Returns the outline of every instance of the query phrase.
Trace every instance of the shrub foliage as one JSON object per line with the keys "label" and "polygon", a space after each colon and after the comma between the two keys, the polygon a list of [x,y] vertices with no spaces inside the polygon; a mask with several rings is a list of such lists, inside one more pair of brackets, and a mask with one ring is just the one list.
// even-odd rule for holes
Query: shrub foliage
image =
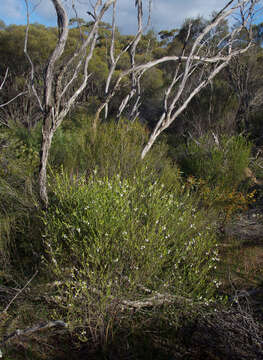
{"label": "shrub foliage", "polygon": [[209,217],[200,210],[196,210],[192,199],[177,185],[172,191],[159,181],[155,173],[146,171],[131,179],[123,179],[119,176],[108,178],[100,178],[95,175],[87,179],[83,177],[71,177],[64,173],[57,174],[52,185],[51,205],[43,217],[45,228],[44,239],[47,251],[47,263],[59,285],[61,299],[60,303],[65,307],[69,321],[76,326],[83,326],[96,315],[96,320],[106,317],[110,306],[144,298],[148,292],[169,294],[186,298],[192,302],[200,298],[211,299],[218,284],[213,276],[218,256],[214,229],[209,223]]}

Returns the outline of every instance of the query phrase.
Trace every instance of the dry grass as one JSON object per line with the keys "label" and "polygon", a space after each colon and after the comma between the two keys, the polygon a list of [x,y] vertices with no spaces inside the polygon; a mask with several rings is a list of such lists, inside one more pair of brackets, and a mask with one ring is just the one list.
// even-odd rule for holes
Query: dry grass
{"label": "dry grass", "polygon": [[242,241],[228,237],[223,245],[221,251],[221,256],[223,260],[223,263],[220,269],[223,283],[227,286],[233,286],[239,289],[249,290],[253,288],[257,288],[263,286],[263,239],[262,241],[262,246],[259,241]]}

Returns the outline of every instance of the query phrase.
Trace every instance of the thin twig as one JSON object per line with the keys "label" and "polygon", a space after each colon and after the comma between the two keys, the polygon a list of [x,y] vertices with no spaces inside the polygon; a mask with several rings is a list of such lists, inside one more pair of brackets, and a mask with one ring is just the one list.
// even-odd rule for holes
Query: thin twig
{"label": "thin twig", "polygon": [[35,73],[34,65],[32,60],[28,53],[27,48],[28,42],[29,28],[30,24],[29,19],[29,9],[28,0],[24,0],[26,5],[27,23],[26,27],[26,31],[24,45],[24,53],[27,59],[30,64],[31,70],[31,88],[38,102],[41,111],[43,111],[43,106],[40,99],[39,95],[37,93],[36,89],[34,85]]}
{"label": "thin twig", "polygon": [[3,81],[0,87],[0,89],[1,91],[3,87],[7,78],[9,70],[9,68],[7,68],[5,74]]}
{"label": "thin twig", "polygon": [[21,288],[18,292],[12,299],[8,304],[6,307],[3,311],[3,313],[6,313],[9,308],[15,300],[26,288],[32,281],[38,273],[38,269],[33,275],[27,282],[22,289]]}

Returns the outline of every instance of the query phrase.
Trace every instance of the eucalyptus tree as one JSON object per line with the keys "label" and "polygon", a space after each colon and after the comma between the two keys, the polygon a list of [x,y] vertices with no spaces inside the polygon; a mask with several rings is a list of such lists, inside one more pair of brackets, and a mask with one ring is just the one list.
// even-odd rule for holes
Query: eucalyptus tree
{"label": "eucalyptus tree", "polygon": [[[31,86],[33,93],[37,100],[42,113],[43,120],[42,131],[42,143],[40,153],[40,164],[39,177],[40,197],[43,203],[44,207],[48,207],[47,180],[47,163],[52,140],[55,132],[74,104],[87,85],[88,80],[90,76],[88,72],[88,66],[93,54],[98,38],[99,25],[104,14],[114,2],[114,0],[106,0],[101,7],[102,2],[98,0],[93,7],[92,15],[94,22],[88,34],[85,38],[80,27],[80,40],[79,45],[73,53],[67,59],[62,62],[60,61],[65,53],[66,44],[69,37],[69,18],[66,9],[61,0],[51,0],[57,15],[57,22],[58,38],[54,49],[50,57],[47,61],[43,84],[43,93],[39,94],[34,84],[35,76],[35,68],[27,48],[29,29],[29,17],[28,0],[25,0],[27,8],[27,25],[24,49],[25,54],[31,66]],[[73,85],[77,86],[72,93]],[[82,79],[79,81],[80,73]]]}
{"label": "eucalyptus tree", "polygon": [[[235,58],[248,51],[253,44],[253,21],[255,12],[259,9],[256,8],[260,1],[256,0],[232,0],[227,3],[223,9],[213,16],[212,20],[205,22],[200,19],[186,22],[182,30],[178,34],[182,43],[180,52],[174,55],[168,55],[143,63],[137,64],[133,62],[131,68],[119,74],[118,78],[109,92],[107,87],[105,102],[100,107],[94,122],[97,123],[100,112],[105,109],[116,94],[121,83],[128,76],[132,76],[132,85],[129,94],[124,97],[121,103],[118,116],[120,116],[133,99],[133,106],[130,115],[130,119],[132,120],[139,115],[139,111],[141,96],[141,80],[146,72],[162,64],[174,64],[169,66],[172,70],[172,75],[163,95],[163,105],[161,115],[154,128],[147,143],[142,151],[141,158],[143,159],[151,148],[159,135],[171,125],[187,107],[195,96],[204,88],[230,63],[231,59]],[[137,38],[141,38],[141,22],[142,12],[138,17],[138,27]],[[240,36],[246,32],[246,41],[240,41]],[[233,17],[236,21],[235,26],[227,26],[228,21],[233,23]],[[135,52],[137,44],[132,48]]]}
{"label": "eucalyptus tree", "polygon": [[[120,101],[117,119],[126,111],[125,115],[132,121],[140,116],[140,108],[142,100],[141,81],[147,71],[156,68],[162,64],[169,63],[173,64],[173,70],[171,78],[164,92],[162,113],[142,152],[141,157],[143,159],[161,133],[170,126],[187,107],[191,100],[218,74],[227,66],[231,59],[247,51],[253,43],[251,30],[254,12],[259,0],[232,0],[203,27],[198,29],[197,36],[192,36],[196,26],[190,22],[184,35],[183,44],[179,54],[165,56],[155,59],[147,59],[137,61],[136,55],[145,29],[149,23],[151,12],[151,0],[147,1],[149,12],[144,22],[143,0],[135,0],[135,6],[137,13],[137,30],[134,36],[130,37],[122,49],[116,48],[116,34],[117,0],[97,0],[90,4],[87,12],[92,18],[87,33],[83,33],[81,24],[79,24],[79,42],[72,54],[65,56],[65,50],[69,35],[69,20],[65,5],[61,0],[51,0],[57,15],[57,42],[47,63],[43,83],[43,92],[39,93],[35,86],[35,68],[27,47],[28,34],[30,29],[28,16],[24,51],[31,67],[31,90],[36,98],[42,113],[43,122],[42,129],[42,142],[40,154],[40,165],[39,180],[40,194],[44,207],[48,207],[47,180],[47,163],[52,140],[54,134],[89,82],[91,75],[89,68],[90,62],[95,53],[95,49],[98,44],[100,25],[105,13],[112,10],[111,34],[107,56],[108,74],[105,84],[104,99],[99,107],[94,120],[94,131],[103,110],[105,119],[108,114],[108,107],[115,95],[122,96],[119,92],[120,86],[125,82],[130,88]],[[227,28],[227,32],[220,36],[221,26],[233,15],[238,16],[238,23],[234,28]],[[129,59],[128,69],[119,70],[118,65],[128,53]],[[238,41],[239,36],[242,31],[248,34],[246,43]],[[79,19],[74,0],[72,0],[72,7],[76,14],[76,19]],[[25,0],[27,7],[29,0]]]}

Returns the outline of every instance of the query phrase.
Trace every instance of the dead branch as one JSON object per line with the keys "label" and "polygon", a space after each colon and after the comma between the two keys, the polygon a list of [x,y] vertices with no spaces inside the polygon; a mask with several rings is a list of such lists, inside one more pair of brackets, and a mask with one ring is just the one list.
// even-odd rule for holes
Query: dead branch
{"label": "dead branch", "polygon": [[40,331],[48,329],[48,328],[57,327],[67,328],[68,326],[64,321],[60,320],[54,320],[56,321],[52,321],[44,322],[40,323],[31,327],[29,327],[23,330],[19,329],[16,330],[10,334],[5,337],[4,338],[1,343],[1,345],[3,345],[8,341],[10,341],[18,337],[23,336],[29,336],[34,333]]}
{"label": "dead branch", "polygon": [[0,104],[0,108],[2,108],[6,106],[17,99],[19,97],[28,93],[27,91],[23,92],[22,92],[18,94],[13,98],[6,102],[7,103]]}
{"label": "dead branch", "polygon": [[[23,95],[27,94],[27,91],[23,92],[21,92],[14,97],[8,101],[2,104],[0,104],[0,108],[2,108],[6,106],[15,100],[19,97]],[[5,73],[4,78],[0,86],[0,91],[2,90],[4,86],[8,76],[9,70],[9,68],[7,68]],[[3,124],[7,126],[7,125],[2,122],[1,123]]]}
{"label": "dead branch", "polygon": [[35,72],[34,65],[31,58],[28,53],[27,48],[28,44],[29,26],[30,28],[29,15],[29,11],[28,0],[25,0],[26,7],[27,21],[25,38],[24,45],[24,53],[30,65],[31,69],[31,76],[30,80],[31,82],[30,86],[32,90],[34,95],[36,98],[41,111],[43,111],[43,107],[39,96],[36,90],[34,83],[35,76]]}
{"label": "dead branch", "polygon": [[140,309],[159,306],[170,304],[190,302],[190,300],[182,297],[177,296],[173,296],[169,294],[161,294],[157,293],[151,297],[144,299],[135,301],[125,300],[121,300],[120,303],[126,307],[130,308],[134,308],[138,310]]}
{"label": "dead branch", "polygon": [[[141,291],[151,296],[137,300],[131,300],[121,299],[117,297],[106,295],[114,304],[118,304],[123,309],[129,310],[131,308],[139,310],[144,308],[155,307],[161,306],[167,304],[183,304],[187,303],[193,305],[193,301],[185,297],[177,295],[172,295],[168,293],[160,293],[156,291],[149,289],[139,283],[137,286]],[[60,297],[62,296],[57,297],[45,295],[45,301],[52,301],[61,306],[63,302],[66,302],[66,298]],[[46,285],[51,289],[55,287],[59,288],[64,286],[66,282],[64,281],[55,281],[52,283]],[[88,287],[87,285],[87,289],[98,296],[103,297],[104,295],[102,291],[94,287]],[[80,287],[84,284],[69,279],[69,281],[77,287]],[[79,298],[81,302],[85,300],[84,296]],[[67,304],[64,305],[67,306]]]}
{"label": "dead branch", "polygon": [[9,69],[10,68],[7,68],[5,74],[2,84],[0,85],[0,89],[1,91],[6,81],[8,75]]}
{"label": "dead branch", "polygon": [[[182,78],[177,89],[174,86],[173,82],[171,83],[168,94],[170,95],[172,88],[175,93],[168,98],[169,102],[169,106],[165,108],[148,141],[142,152],[141,157],[143,159],[152,146],[159,135],[172,124],[185,109],[193,98],[206,86],[212,81],[214,77],[224,69],[229,63],[232,58],[245,52],[251,47],[253,39],[249,38],[247,46],[237,50],[234,45],[238,34],[248,26],[251,28],[251,19],[255,5],[255,1],[239,1],[238,4],[229,9],[228,8],[232,2],[231,0],[221,12],[213,19],[211,23],[207,25],[195,40],[191,48],[190,53],[186,58],[180,59],[186,61],[182,74]],[[226,44],[222,47],[220,39],[219,46],[216,46],[216,53],[207,57],[212,51],[209,47],[205,58],[199,55],[200,49],[204,47],[204,38],[223,21],[236,11],[240,9],[242,21],[241,24],[232,31],[225,39]],[[186,85],[191,79],[192,74],[198,70],[200,74],[199,82],[189,93],[188,97],[184,99],[182,104],[179,104],[179,100],[182,99],[182,95],[186,93]],[[214,64],[209,72],[205,71],[206,63]],[[199,60],[199,67],[194,63]],[[167,93],[166,95],[165,104],[167,104]],[[244,10],[247,4],[248,9]],[[200,72],[200,65],[202,68]],[[215,34],[211,37],[214,38]]]}
{"label": "dead branch", "polygon": [[25,290],[35,277],[38,273],[38,269],[33,275],[27,282],[22,289],[20,289],[8,304],[3,311],[3,313],[6,313],[7,312],[9,308],[19,295]]}
{"label": "dead branch", "polygon": [[[235,2],[231,0],[204,29],[195,40],[187,56],[185,49],[190,36],[191,24],[181,55],[167,56],[140,65],[134,66],[120,74],[115,84],[110,92],[106,93],[106,97],[104,103],[99,107],[95,119],[96,123],[101,112],[105,107],[106,109],[118,90],[123,79],[128,76],[132,76],[136,81],[137,86],[132,86],[130,92],[122,101],[119,110],[118,118],[122,112],[123,112],[130,100],[138,91],[136,89],[140,84],[140,78],[146,71],[161,64],[169,62],[179,63],[175,69],[175,75],[169,86],[165,93],[163,114],[162,114],[141,155],[143,159],[161,132],[171,125],[179,115],[183,112],[190,102],[207,84],[211,83],[212,79],[227,66],[231,59],[244,53],[252,46],[252,39],[250,39],[246,47],[242,48],[238,48],[234,46],[238,35],[247,25],[251,26],[250,20],[253,14],[256,2],[253,0],[244,0],[231,7],[229,6]],[[223,40],[219,39],[217,45],[210,48],[209,45],[214,39],[217,34],[216,27],[223,21],[231,16],[236,11],[241,9],[244,14],[244,7],[246,4],[249,8],[245,16],[243,16],[243,22],[236,28],[225,36]],[[199,71],[200,75],[199,83],[193,91],[189,93],[188,98],[179,106],[183,96],[187,95],[187,84],[191,83],[192,75]],[[209,64],[214,67],[207,73],[206,68]],[[206,53],[202,55],[199,54],[206,49]],[[185,62],[184,67],[180,67],[182,62]],[[107,78],[109,83],[111,78]]]}
{"label": "dead branch", "polygon": [[[139,43],[141,39],[143,31],[143,21],[142,0],[138,0],[136,3],[137,9],[137,20],[138,24],[137,31],[133,39],[121,50],[119,54],[115,58],[115,42],[116,20],[116,8],[117,0],[115,0],[113,5],[112,28],[111,42],[110,53],[110,65],[109,74],[106,81],[105,92],[105,96],[106,100],[101,105],[98,109],[94,119],[93,126],[95,131],[97,126],[101,112],[105,109],[105,118],[107,118],[108,112],[108,106],[109,102],[114,95],[117,88],[110,92],[109,91],[110,86],[114,72],[118,63],[120,59],[125,53],[129,52],[131,65],[131,70],[127,73],[123,71],[123,75],[124,76],[120,75],[121,79],[128,75],[131,77],[131,83],[132,85],[130,91],[120,104],[119,109],[117,116],[117,119],[119,119],[123,111],[126,107],[129,102],[134,96],[137,92],[137,99],[135,103],[132,111],[130,115],[130,119],[134,118],[134,114],[138,115],[137,114],[137,110],[139,106],[140,92],[140,79],[142,74],[135,72],[135,60],[136,50]],[[147,25],[148,26],[150,20],[151,6],[151,1],[149,1],[149,14],[148,18]],[[119,85],[120,82],[117,81]]]}

